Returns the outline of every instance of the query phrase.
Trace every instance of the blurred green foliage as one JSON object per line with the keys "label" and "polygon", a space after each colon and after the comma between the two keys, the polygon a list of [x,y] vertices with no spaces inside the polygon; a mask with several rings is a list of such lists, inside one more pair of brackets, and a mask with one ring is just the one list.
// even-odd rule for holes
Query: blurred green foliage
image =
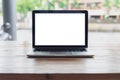
{"label": "blurred green foliage", "polygon": [[120,0],[114,0],[114,6],[118,8],[120,8]]}
{"label": "blurred green foliage", "polygon": [[[67,9],[68,8],[68,4],[70,0],[17,0],[17,12],[25,16],[27,15],[27,13],[31,11],[36,9],[41,10],[49,10],[47,9],[54,10],[55,8],[55,4],[57,3],[59,8],[63,9]],[[104,5],[103,6],[107,8],[108,9],[109,9],[114,6],[114,7],[119,8],[120,8],[120,0],[110,0],[104,0]],[[80,8],[80,4],[79,0],[73,0],[73,6],[72,4],[73,8]],[[113,4],[111,7],[111,1],[112,1],[112,5]]]}
{"label": "blurred green foliage", "polygon": [[110,0],[105,0],[104,6],[107,8],[108,8],[112,7],[110,5]]}
{"label": "blurred green foliage", "polygon": [[[43,6],[42,3],[43,0],[17,0],[17,12],[22,14],[27,15],[28,12],[33,10],[38,7],[42,7]],[[46,0],[44,0],[44,1],[45,1]]]}
{"label": "blurred green foliage", "polygon": [[81,3],[77,1],[79,0],[74,0],[73,3],[73,8],[80,8],[80,4],[78,3]]}
{"label": "blurred green foliage", "polygon": [[[104,2],[104,6],[107,8],[112,8],[113,7],[120,8],[120,0],[105,0]],[[111,5],[112,4],[114,5]]]}
{"label": "blurred green foliage", "polygon": [[61,8],[65,8],[63,9],[67,8],[68,2],[70,0],[17,0],[17,12],[22,14],[27,15],[28,12],[34,10],[34,9],[38,9],[41,10],[39,9],[44,10],[53,9],[51,10],[55,9],[55,3],[58,3],[58,6]]}

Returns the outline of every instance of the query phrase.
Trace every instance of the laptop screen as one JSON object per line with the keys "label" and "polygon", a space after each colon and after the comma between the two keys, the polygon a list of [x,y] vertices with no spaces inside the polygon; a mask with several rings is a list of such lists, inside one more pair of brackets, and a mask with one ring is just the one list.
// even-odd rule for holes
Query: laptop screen
{"label": "laptop screen", "polygon": [[34,39],[35,37],[35,45],[37,46],[41,46],[43,45],[48,46],[52,45],[54,46],[58,45],[62,46],[66,45],[67,46],[71,45],[72,46],[85,46],[86,44],[86,39],[85,41],[86,37],[85,32],[86,25],[85,21],[86,17],[85,13],[81,12],[72,13],[72,12],[69,13],[68,11],[67,13],[63,12],[62,13],[56,12],[54,14],[54,10],[53,12],[42,12],[34,14],[34,20],[35,18],[34,27],[35,32],[34,36],[35,35]]}

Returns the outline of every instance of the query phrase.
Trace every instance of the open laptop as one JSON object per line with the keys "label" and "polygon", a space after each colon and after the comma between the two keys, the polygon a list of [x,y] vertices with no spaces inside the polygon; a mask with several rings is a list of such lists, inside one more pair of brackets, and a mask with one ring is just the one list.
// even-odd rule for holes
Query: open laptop
{"label": "open laptop", "polygon": [[26,56],[31,57],[93,57],[93,55],[89,54],[88,53],[86,49],[88,46],[88,12],[85,10],[34,10],[32,13],[32,27],[33,25],[32,32],[32,43],[33,51],[32,51]]}

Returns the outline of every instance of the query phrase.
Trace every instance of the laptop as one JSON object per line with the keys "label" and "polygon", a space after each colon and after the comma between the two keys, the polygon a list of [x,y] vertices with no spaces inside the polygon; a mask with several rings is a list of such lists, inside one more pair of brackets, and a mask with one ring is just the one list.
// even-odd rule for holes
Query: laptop
{"label": "laptop", "polygon": [[48,57],[53,57],[51,58],[58,57],[70,57],[68,58],[75,57],[93,57],[93,55],[92,54],[88,54],[87,50],[88,46],[88,11],[84,10],[35,10],[33,11],[32,12],[32,46],[33,50],[26,55],[29,57],[43,57],[41,58]]}

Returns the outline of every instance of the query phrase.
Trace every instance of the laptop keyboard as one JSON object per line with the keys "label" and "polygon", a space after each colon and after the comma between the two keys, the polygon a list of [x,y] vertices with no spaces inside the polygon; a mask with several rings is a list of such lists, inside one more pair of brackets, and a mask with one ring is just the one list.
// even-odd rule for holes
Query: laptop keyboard
{"label": "laptop keyboard", "polygon": [[49,55],[49,53],[52,57],[52,55],[56,56],[54,55],[58,56],[62,56],[65,55],[63,56],[72,55],[78,55],[86,53],[86,51],[63,51],[59,52],[55,51],[56,52],[50,51],[35,51],[34,54],[38,55],[42,54],[43,55]]}
{"label": "laptop keyboard", "polygon": [[81,58],[79,57],[84,58],[89,58],[93,57],[93,54],[89,53],[87,52],[89,51],[30,51],[30,52],[27,56],[32,58],[36,57],[34,58],[54,58],[61,57],[66,58],[64,57],[72,58],[76,58],[74,57],[79,58]]}

